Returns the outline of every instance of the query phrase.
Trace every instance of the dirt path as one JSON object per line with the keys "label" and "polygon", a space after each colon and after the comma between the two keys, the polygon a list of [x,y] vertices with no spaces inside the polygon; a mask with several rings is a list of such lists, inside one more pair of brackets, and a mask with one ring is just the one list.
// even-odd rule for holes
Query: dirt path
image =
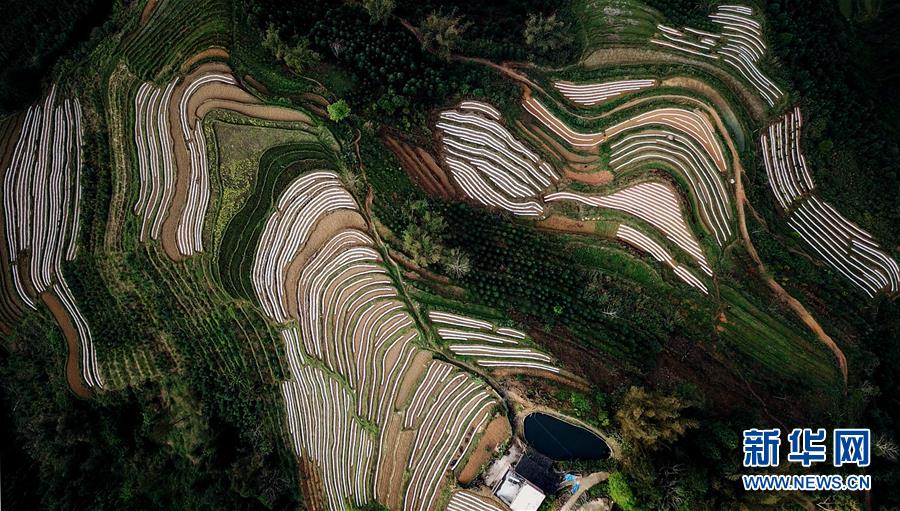
{"label": "dirt path", "polygon": [[[547,95],[547,92],[539,85],[531,80],[526,76],[518,72],[505,63],[499,64],[484,58],[476,57],[471,57],[458,54],[451,54],[448,59],[453,61],[478,63],[492,68],[500,72],[510,78],[526,85]],[[416,37],[421,44],[423,41],[422,37],[417,28],[411,24],[408,20],[398,17],[399,22]],[[431,53],[436,54],[432,49]]]}
{"label": "dirt path", "polygon": [[91,398],[91,392],[86,386],[82,379],[79,363],[80,346],[77,331],[71,319],[58,298],[52,292],[48,291],[39,295],[48,308],[65,336],[67,347],[66,378],[72,392],[80,398],[87,399]]}
{"label": "dirt path", "polygon": [[596,472],[582,478],[580,478],[576,481],[581,485],[577,491],[569,497],[569,498],[560,509],[560,511],[570,511],[584,493],[595,485],[607,480],[609,476],[609,472]]}
{"label": "dirt path", "polygon": [[746,226],[746,220],[744,205],[749,205],[742,184],[742,167],[739,160],[734,157],[734,170],[736,183],[735,188],[739,228],[744,246],[756,264],[760,276],[766,283],[777,297],[788,306],[815,335],[826,346],[834,353],[843,378],[845,388],[848,381],[848,366],[846,358],[839,346],[824,330],[818,322],[802,303],[793,297],[769,274],[761,260],[753,244]]}

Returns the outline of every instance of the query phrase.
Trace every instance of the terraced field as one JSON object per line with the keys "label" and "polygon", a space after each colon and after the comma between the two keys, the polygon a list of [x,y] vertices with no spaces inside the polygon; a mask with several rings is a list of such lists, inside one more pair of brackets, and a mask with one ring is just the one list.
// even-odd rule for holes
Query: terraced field
{"label": "terraced field", "polygon": [[781,208],[789,213],[788,224],[813,251],[819,257],[870,297],[882,290],[892,293],[898,292],[900,283],[900,269],[897,264],[878,244],[871,235],[844,217],[832,206],[815,196],[815,187],[803,154],[800,140],[803,124],[800,109],[796,107],[772,124],[760,139],[762,154],[771,190]]}
{"label": "terraced field", "polygon": [[474,359],[475,364],[486,368],[523,369],[530,373],[536,372],[559,373],[560,369],[553,365],[553,358],[535,349],[528,347],[526,343],[530,341],[526,333],[507,327],[500,327],[485,321],[440,311],[431,311],[428,316],[432,323],[437,325],[436,331],[438,336],[449,343],[448,348],[453,354]]}
{"label": "terraced field", "polygon": [[81,312],[62,272],[62,263],[76,258],[81,203],[82,141],[82,111],[78,99],[59,97],[54,86],[43,102],[28,109],[8,166],[4,171],[3,195],[6,242],[13,285],[20,301],[32,309],[37,307],[36,301],[39,296],[47,303],[67,337],[70,350],[67,374],[72,387],[81,387],[79,376],[90,387],[102,387],[103,382],[89,324]]}
{"label": "terraced field", "polygon": [[[536,411],[573,416],[610,442],[612,459],[556,462],[562,472],[616,471],[634,494],[632,500],[604,487],[620,508],[657,509],[684,497],[684,509],[734,506],[733,476],[707,454],[732,451],[743,422],[794,424],[804,412],[848,422],[889,415],[879,407],[892,381],[880,365],[900,287],[900,267],[882,225],[815,186],[823,180],[821,138],[826,121],[779,51],[788,38],[755,5],[701,4],[691,13],[658,0],[572,0],[537,21],[523,4],[503,22],[523,25],[510,37],[491,34],[476,13],[501,13],[509,4],[465,5],[460,45],[432,39],[432,23],[454,20],[428,15],[429,7],[401,4],[377,24],[358,2],[291,5],[251,0],[151,0],[116,3],[79,46],[61,53],[39,101],[0,119],[0,328],[3,399],[34,490],[65,491],[74,508],[190,507],[224,492],[238,506],[324,510],[371,509],[495,511],[508,508],[493,493],[493,483],[528,446],[522,416]],[[645,450],[625,426],[632,386],[655,387],[650,399],[679,406],[670,419],[686,433]],[[62,468],[108,464],[117,477],[44,482],[56,465],[32,457],[59,456]],[[548,57],[533,39],[534,23],[559,21],[563,33]],[[67,344],[66,382],[73,396],[21,387],[27,377],[45,386],[61,382],[62,340]],[[175,498],[156,487],[165,478],[199,493]],[[670,486],[647,489],[645,475],[676,476]],[[690,457],[699,438],[715,443],[699,462]],[[529,54],[527,63],[496,56]],[[118,422],[98,428],[94,416]],[[152,459],[140,466],[130,451]]]}
{"label": "terraced field", "polygon": [[[708,287],[683,265],[676,263],[665,248],[648,238],[627,237],[645,227],[642,221],[654,227],[669,242],[692,258],[703,273],[712,277],[712,268],[690,221],[693,206],[705,230],[712,234],[718,246],[723,247],[734,235],[735,216],[732,193],[726,183],[731,161],[722,140],[729,135],[721,131],[719,119],[712,120],[702,111],[677,107],[658,107],[619,114],[618,119],[597,132],[576,132],[553,111],[531,94],[525,94],[523,108],[546,132],[519,124],[527,139],[545,148],[549,145],[561,151],[601,151],[608,156],[608,170],[615,180],[624,181],[602,196],[575,191],[549,191],[566,187],[566,179],[603,188],[607,182],[578,179],[568,170],[563,177],[534,150],[527,147],[501,123],[500,117],[444,112],[437,126],[441,130],[446,162],[454,179],[472,200],[523,216],[546,216],[548,203],[571,201],[590,207],[617,210],[640,220],[620,231],[621,237],[613,228],[609,238],[624,241],[670,265],[677,277],[707,294]],[[648,169],[670,172],[675,186],[656,180],[648,183],[642,175]],[[616,90],[615,96],[626,95],[653,85],[651,81],[622,81],[626,90]],[[638,99],[635,106],[648,103],[648,99]],[[679,189],[688,196],[688,201],[681,199]],[[569,82],[568,87],[590,87]],[[464,164],[461,157],[468,157],[471,164]],[[469,185],[476,182],[483,183],[477,188]],[[451,124],[451,120],[468,125]]]}
{"label": "terraced field", "polygon": [[484,427],[500,400],[482,383],[416,347],[419,331],[397,292],[373,240],[360,228],[357,204],[334,172],[312,171],[295,178],[279,197],[258,241],[252,272],[254,293],[268,317],[281,325],[291,375],[282,387],[288,409],[289,425],[297,456],[311,458],[325,484],[324,507],[340,510],[348,501],[359,507],[374,497],[395,509],[432,509],[449,472],[454,471],[465,457],[475,435]]}

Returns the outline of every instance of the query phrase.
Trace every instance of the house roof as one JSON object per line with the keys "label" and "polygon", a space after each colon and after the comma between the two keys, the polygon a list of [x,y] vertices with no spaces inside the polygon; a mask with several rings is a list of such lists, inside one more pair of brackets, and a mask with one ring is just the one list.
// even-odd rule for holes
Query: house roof
{"label": "house roof", "polygon": [[560,476],[552,469],[553,460],[536,452],[529,450],[522,458],[515,468],[515,472],[522,476],[546,494],[554,494],[558,489],[560,482]]}
{"label": "house roof", "polygon": [[537,511],[546,496],[532,485],[525,483],[520,489],[514,500],[509,504],[512,511]]}

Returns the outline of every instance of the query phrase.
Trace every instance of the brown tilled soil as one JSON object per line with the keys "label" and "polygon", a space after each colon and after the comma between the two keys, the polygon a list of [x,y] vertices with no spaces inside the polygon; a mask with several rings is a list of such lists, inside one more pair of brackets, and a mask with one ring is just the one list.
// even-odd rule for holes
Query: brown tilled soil
{"label": "brown tilled soil", "polygon": [[458,483],[465,485],[471,483],[479,473],[481,469],[493,456],[496,448],[511,437],[511,428],[508,419],[502,414],[495,417],[487,426],[467,462],[458,475]]}
{"label": "brown tilled soil", "polygon": [[532,117],[527,117],[522,121],[516,121],[515,124],[520,130],[539,140],[548,151],[556,155],[561,159],[576,167],[583,164],[595,165],[599,163],[599,158],[596,147],[588,149],[596,154],[583,154],[575,152],[561,143],[551,135],[546,132],[542,127],[537,125],[537,121]]}
{"label": "brown tilled soil", "polygon": [[52,292],[48,291],[41,294],[41,299],[47,306],[66,338],[67,346],[66,378],[70,388],[77,396],[86,399],[91,397],[91,393],[83,381],[79,362],[80,354],[80,347],[76,328],[59,299]]}
{"label": "brown tilled soil", "polygon": [[537,369],[512,367],[506,368],[500,368],[493,369],[492,374],[499,379],[504,379],[510,377],[518,377],[522,375],[554,381],[575,389],[586,391],[590,391],[590,385],[588,381],[573,374],[566,371],[559,373],[554,373]]}
{"label": "brown tilled soil", "polygon": [[210,111],[216,109],[230,110],[246,116],[271,121],[294,122],[298,122],[306,124],[312,124],[312,119],[307,115],[300,111],[278,106],[254,104],[232,101],[221,99],[212,99],[206,101],[197,108],[197,118],[203,118]]}
{"label": "brown tilled soil", "polygon": [[326,108],[330,103],[327,99],[320,95],[315,93],[309,92],[305,92],[300,94],[300,98],[305,100],[322,108]]}
{"label": "brown tilled soil", "polygon": [[263,84],[251,76],[248,74],[244,76],[242,80],[258,91],[264,94],[268,94],[269,92],[268,88]]}
{"label": "brown tilled soil", "polygon": [[[175,158],[176,172],[175,188],[171,204],[163,222],[160,237],[161,244],[168,257],[175,261],[180,261],[184,258],[179,251],[177,241],[177,231],[186,202],[189,182],[190,157],[185,143],[180,120],[180,102],[187,86],[199,76],[210,73],[230,73],[230,69],[226,64],[218,62],[209,62],[200,65],[189,75],[184,78],[175,88],[167,108]],[[188,103],[195,103],[197,94],[202,94],[205,87],[201,88]],[[188,115],[192,126],[193,118],[189,104]],[[248,93],[242,91],[244,95],[251,97]],[[235,87],[230,88],[240,90]]]}
{"label": "brown tilled soil", "polygon": [[[700,143],[720,171],[726,168],[726,162],[724,159],[724,154],[720,157],[716,156],[724,152],[724,148],[714,147],[700,136],[685,129],[686,133],[692,133],[693,137]],[[625,121],[616,124],[610,127],[605,131],[606,136],[610,138],[630,129],[638,124],[637,118],[633,117]],[[670,119],[675,108],[665,108],[657,109],[653,115],[644,118],[639,122],[645,124],[649,118],[660,124],[670,124],[665,122]],[[707,116],[701,115],[711,131],[715,131],[714,127]],[[654,100],[662,96],[654,96]],[[678,108],[678,110],[683,110],[683,108]]]}
{"label": "brown tilled soil", "polygon": [[614,178],[612,172],[608,171],[586,172],[577,172],[567,169],[564,171],[564,175],[567,179],[593,186],[599,186],[608,184],[612,182]]}
{"label": "brown tilled soil", "polygon": [[659,50],[647,49],[619,48],[607,48],[594,51],[582,60],[583,66],[588,69],[593,69],[624,64],[631,65],[647,63],[676,63],[696,66],[712,74],[727,84],[732,91],[739,95],[753,117],[758,121],[764,119],[765,107],[761,98],[730,73],[717,66],[705,62]]}
{"label": "brown tilled soil", "polygon": [[[0,218],[0,287],[0,300],[6,301],[0,307],[5,308],[11,317],[7,319],[19,318],[21,312],[21,308],[8,270],[9,266],[9,256],[5,232],[5,222]],[[0,183],[5,177],[5,172],[12,158],[17,140],[25,117],[19,114],[11,117],[0,123]],[[8,334],[8,328],[12,325],[5,325],[0,318],[0,332]]]}
{"label": "brown tilled soil", "polygon": [[304,508],[310,511],[325,511],[327,507],[326,497],[323,490],[324,486],[319,468],[308,456],[302,456],[299,460],[299,476],[303,499]]}
{"label": "brown tilled soil", "polygon": [[382,471],[389,471],[390,474],[389,479],[388,490],[384,498],[383,504],[390,509],[401,509],[402,497],[403,497],[405,473],[412,448],[415,441],[416,434],[416,430],[402,430],[398,436],[396,442],[390,449],[386,451],[385,463],[382,467]]}
{"label": "brown tilled soil", "polygon": [[196,54],[183,63],[180,67],[180,70],[182,74],[189,72],[196,64],[202,61],[215,59],[217,60],[226,61],[231,57],[226,49],[219,47],[211,47]]}
{"label": "brown tilled soil", "polygon": [[537,227],[543,229],[581,234],[596,234],[596,227],[594,222],[585,222],[573,219],[560,215],[552,215],[544,219],[536,222]]}
{"label": "brown tilled soil", "polygon": [[490,494],[489,490],[481,490],[485,492],[484,494],[469,490],[458,490],[454,493],[463,493],[467,494],[484,502],[492,509],[506,509],[501,506],[499,500],[492,496]]}
{"label": "brown tilled soil", "polygon": [[199,87],[192,95],[188,101],[187,105],[188,125],[193,128],[199,120],[200,121],[207,110],[200,111],[201,105],[209,101],[217,101],[252,104],[259,104],[260,102],[256,97],[234,85],[230,85],[219,82],[210,82]]}
{"label": "brown tilled soil", "polygon": [[402,166],[414,181],[418,183],[425,191],[431,195],[443,198],[451,198],[456,196],[456,190],[443,170],[426,150],[418,147],[414,147],[389,135],[384,135],[383,139],[385,144],[395,155],[400,161]]}
{"label": "brown tilled soil", "polygon": [[378,470],[379,477],[375,482],[375,496],[379,499],[385,500],[390,493],[390,485],[393,466],[393,457],[391,453],[395,450],[397,441],[401,431],[402,421],[402,414],[394,413],[389,418],[387,424],[383,429],[383,433],[379,450],[381,464]]}
{"label": "brown tilled soil", "polygon": [[144,25],[149,20],[156,8],[160,0],[148,0],[148,1],[143,10],[140,19],[140,25]]}
{"label": "brown tilled soil", "polygon": [[741,128],[740,124],[730,105],[719,92],[719,91],[702,81],[688,76],[676,76],[662,81],[661,85],[664,87],[678,87],[690,90],[706,98],[713,103],[726,119],[728,123],[735,131],[739,131]]}
{"label": "brown tilled soil", "polygon": [[427,351],[420,351],[414,358],[403,377],[395,401],[395,409],[400,410],[405,409],[408,405],[409,400],[420,383],[432,361],[431,353]]}
{"label": "brown tilled soil", "polygon": [[284,282],[284,294],[288,314],[297,318],[298,307],[297,294],[297,288],[302,271],[309,259],[323,246],[338,233],[344,230],[353,229],[365,232],[366,225],[362,216],[356,211],[342,209],[330,213],[320,218],[312,230],[308,239],[296,256],[290,262],[286,270]]}

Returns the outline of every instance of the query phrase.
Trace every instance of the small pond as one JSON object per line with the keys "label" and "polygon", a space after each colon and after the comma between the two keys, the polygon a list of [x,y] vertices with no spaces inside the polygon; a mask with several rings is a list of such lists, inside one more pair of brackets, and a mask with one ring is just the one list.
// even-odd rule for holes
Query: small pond
{"label": "small pond", "polygon": [[610,450],[605,441],[594,433],[586,429],[543,413],[534,412],[524,418],[524,433],[526,441],[539,452],[557,461],[568,460],[592,460],[605,458],[609,456]]}

